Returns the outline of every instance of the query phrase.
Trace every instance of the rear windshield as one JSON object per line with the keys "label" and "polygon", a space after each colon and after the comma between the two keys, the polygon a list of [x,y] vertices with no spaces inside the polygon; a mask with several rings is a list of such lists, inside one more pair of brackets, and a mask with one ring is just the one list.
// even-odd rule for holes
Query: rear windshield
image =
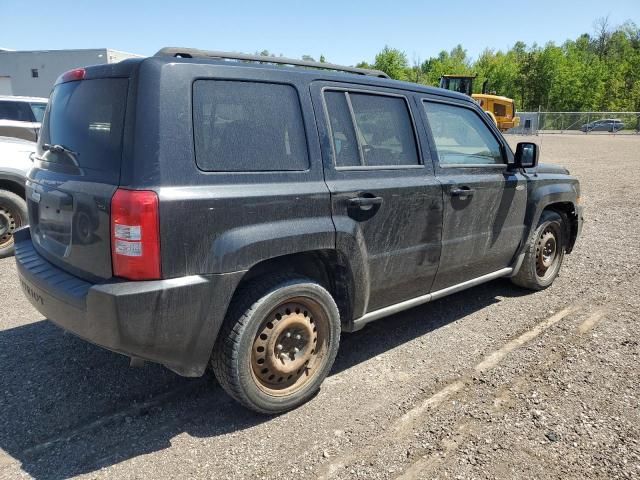
{"label": "rear windshield", "polygon": [[[99,170],[120,170],[123,129],[128,80],[119,78],[109,78],[77,81],[59,84],[54,89],[51,96],[49,109],[45,116],[41,133],[43,152],[43,159],[49,162],[64,163],[72,162],[76,167]],[[65,149],[47,149],[45,145],[60,146]]]}

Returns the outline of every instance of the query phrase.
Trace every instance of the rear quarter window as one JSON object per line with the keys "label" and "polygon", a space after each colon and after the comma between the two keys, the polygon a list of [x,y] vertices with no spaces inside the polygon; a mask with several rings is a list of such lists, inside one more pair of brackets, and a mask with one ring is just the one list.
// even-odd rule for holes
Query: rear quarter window
{"label": "rear quarter window", "polygon": [[196,163],[201,170],[208,171],[240,172],[249,171],[300,171],[308,169],[309,163],[305,133],[297,90],[289,85],[267,83],[215,80],[196,80],[193,87],[193,114]]}

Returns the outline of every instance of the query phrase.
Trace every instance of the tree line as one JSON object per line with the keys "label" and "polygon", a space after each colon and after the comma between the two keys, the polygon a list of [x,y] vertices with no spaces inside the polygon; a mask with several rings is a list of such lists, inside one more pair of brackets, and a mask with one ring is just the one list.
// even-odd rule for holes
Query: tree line
{"label": "tree line", "polygon": [[521,111],[588,111],[640,111],[640,28],[630,20],[612,29],[606,17],[594,22],[594,32],[582,34],[576,40],[567,40],[561,46],[550,42],[543,46],[535,44],[528,46],[522,42],[517,42],[507,51],[485,49],[477,59],[472,59],[461,45],[423,61],[414,58],[411,64],[405,52],[386,46],[376,55],[373,63],[361,62],[358,67],[379,69],[396,79],[437,86],[443,74],[462,74],[477,75],[473,89],[478,93],[487,79],[489,91],[512,98],[516,101],[516,108]]}

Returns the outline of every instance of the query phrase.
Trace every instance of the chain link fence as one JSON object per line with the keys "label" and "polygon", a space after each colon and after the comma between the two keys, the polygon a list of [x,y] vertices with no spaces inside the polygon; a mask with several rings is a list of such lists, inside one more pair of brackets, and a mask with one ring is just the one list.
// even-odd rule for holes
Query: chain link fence
{"label": "chain link fence", "polygon": [[640,112],[518,112],[517,114],[520,118],[520,125],[510,130],[506,133],[521,134],[551,134],[556,133],[597,134],[640,134]]}

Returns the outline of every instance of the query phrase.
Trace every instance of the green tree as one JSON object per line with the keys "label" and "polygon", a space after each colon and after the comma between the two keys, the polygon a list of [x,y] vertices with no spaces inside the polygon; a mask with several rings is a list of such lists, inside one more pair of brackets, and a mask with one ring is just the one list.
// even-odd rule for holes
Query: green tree
{"label": "green tree", "polygon": [[476,92],[480,92],[485,81],[487,82],[487,91],[494,92],[513,98],[517,98],[517,92],[518,78],[520,74],[520,60],[515,52],[510,50],[506,53],[499,51],[485,50],[481,54],[473,66],[473,70],[477,75],[476,83],[474,88]]}
{"label": "green tree", "polygon": [[408,78],[407,71],[409,66],[406,54],[402,51],[385,46],[381,52],[376,55],[373,68],[383,71],[388,74],[391,78],[399,80],[407,80]]}
{"label": "green tree", "polygon": [[549,43],[543,46],[535,44],[528,46],[522,42],[517,42],[506,51],[485,49],[476,60],[470,59],[464,48],[460,45],[421,62],[415,58],[410,66],[404,52],[387,46],[378,53],[373,64],[366,61],[360,62],[357,66],[364,68],[376,68],[384,71],[393,78],[438,86],[440,77],[446,74],[477,75],[473,91],[480,92],[484,81],[488,86],[488,90],[514,99],[518,110],[577,111],[640,111],[640,28],[630,20],[618,27],[612,28],[607,17],[596,20],[592,34],[585,33],[560,45]]}
{"label": "green tree", "polygon": [[441,51],[437,57],[431,57],[421,64],[421,69],[424,74],[424,83],[435,86],[439,84],[439,80],[442,75],[472,75],[473,71],[471,59],[467,55],[467,51],[460,45],[458,45],[449,52],[445,51]]}

